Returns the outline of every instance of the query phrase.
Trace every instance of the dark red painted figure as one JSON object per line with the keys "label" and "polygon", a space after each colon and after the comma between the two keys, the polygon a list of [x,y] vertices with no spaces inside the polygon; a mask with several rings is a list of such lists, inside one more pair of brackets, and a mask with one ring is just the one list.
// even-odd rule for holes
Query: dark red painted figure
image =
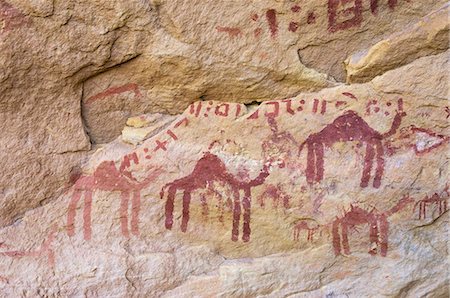
{"label": "dark red painted figure", "polygon": [[318,230],[319,226],[311,227],[308,223],[308,221],[302,220],[301,220],[294,226],[294,230],[293,235],[294,241],[299,241],[300,232],[303,230],[307,231],[307,241],[313,242],[313,237],[316,231]]}
{"label": "dark red painted figure", "polygon": [[[351,205],[350,211],[346,212],[343,217],[335,219],[332,224],[333,245],[335,254],[336,256],[341,254],[341,243],[345,255],[349,255],[350,251],[348,237],[349,229],[356,229],[357,225],[369,224],[369,237],[371,246],[369,253],[373,255],[377,255],[377,249],[380,249],[380,255],[384,257],[387,255],[388,245],[388,238],[389,226],[388,217],[393,214],[405,208],[408,204],[413,202],[412,197],[404,196],[394,207],[385,212],[380,213],[375,209],[368,211],[356,206]],[[339,232],[339,226],[341,229],[341,235]],[[372,247],[373,243],[376,246]]]}
{"label": "dark red painted figure", "polygon": [[[88,241],[91,237],[91,219],[92,197],[93,193],[97,190],[108,191],[117,191],[121,192],[121,204],[120,208],[121,226],[122,233],[125,237],[129,237],[128,224],[128,209],[130,193],[133,193],[131,221],[131,232],[135,235],[139,235],[138,221],[139,223],[140,197],[140,191],[146,187],[157,178],[161,171],[157,169],[151,172],[142,182],[138,182],[131,174],[122,167],[120,171],[116,168],[114,161],[103,161],[96,169],[92,175],[80,177],[74,185],[74,191],[69,206],[67,224],[67,232],[69,236],[73,236],[75,232],[74,228],[74,224],[76,212],[76,207],[84,191],[84,210],[83,215],[84,239]],[[125,158],[125,163],[128,161]]]}
{"label": "dark red painted figure", "polygon": [[367,187],[370,179],[373,162],[376,158],[377,165],[373,185],[377,189],[381,184],[381,180],[384,170],[384,150],[382,141],[394,134],[400,126],[402,118],[406,115],[402,109],[402,100],[399,98],[398,107],[399,107],[389,131],[382,134],[372,128],[355,112],[350,110],[343,115],[338,117],[334,121],[319,132],[311,134],[300,147],[299,154],[305,145],[307,146],[307,160],[306,177],[309,184],[316,182],[320,182],[323,178],[324,168],[324,147],[331,147],[334,143],[341,142],[358,141],[366,144],[366,152],[364,160],[364,166],[360,186]]}
{"label": "dark red painted figure", "polygon": [[[241,215],[241,204],[244,210],[243,219],[243,241],[246,242],[250,240],[251,189],[253,187],[263,184],[268,175],[269,166],[265,165],[256,178],[249,181],[242,181],[237,179],[227,170],[225,165],[221,159],[210,152],[206,152],[203,156],[197,163],[191,174],[167,184],[163,187],[160,194],[162,199],[167,188],[167,199],[165,207],[165,227],[170,230],[173,225],[173,220],[174,202],[176,193],[179,189],[183,190],[183,205],[181,231],[186,232],[189,219],[189,209],[191,198],[191,193],[196,190],[204,189],[214,182],[222,183],[231,187],[233,196],[233,213],[232,236],[232,241],[237,241],[239,234],[239,223]],[[241,203],[240,196],[241,190],[245,193]]]}
{"label": "dark red painted figure", "polygon": [[448,192],[448,185],[444,191],[446,193],[445,197],[443,194],[442,196],[437,193],[434,193],[431,197],[425,196],[425,198],[417,202],[414,207],[414,213],[418,204],[419,206],[419,220],[421,219],[425,219],[426,217],[426,207],[429,205],[434,205],[438,208],[439,212],[439,216],[443,214],[443,213],[447,211],[447,201],[449,193]]}

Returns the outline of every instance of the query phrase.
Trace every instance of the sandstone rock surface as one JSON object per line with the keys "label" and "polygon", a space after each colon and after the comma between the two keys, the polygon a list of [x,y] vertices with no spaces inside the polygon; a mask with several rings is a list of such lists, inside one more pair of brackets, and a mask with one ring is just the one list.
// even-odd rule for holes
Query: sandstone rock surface
{"label": "sandstone rock surface", "polygon": [[0,297],[445,297],[449,296],[448,259],[449,142],[448,1],[341,0],[301,1],[190,1],[141,0],[121,1],[0,0],[0,126],[2,133],[0,140]]}

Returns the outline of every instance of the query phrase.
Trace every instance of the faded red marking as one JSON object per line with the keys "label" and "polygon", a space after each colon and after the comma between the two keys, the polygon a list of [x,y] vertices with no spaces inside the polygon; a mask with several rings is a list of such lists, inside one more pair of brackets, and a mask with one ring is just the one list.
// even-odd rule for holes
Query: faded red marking
{"label": "faded red marking", "polygon": [[174,134],[176,133],[174,133],[170,130],[169,129],[166,133],[174,140],[178,140],[178,137]]}
{"label": "faded red marking", "polygon": [[141,98],[143,96],[142,95],[137,84],[134,83],[130,83],[125,85],[117,87],[112,87],[100,93],[88,98],[86,101],[86,104],[90,104],[95,101],[114,95],[120,94],[126,92],[133,92],[134,94],[137,98]]}
{"label": "faded red marking", "polygon": [[265,200],[268,198],[272,199],[272,207],[276,210],[281,202],[284,209],[289,209],[291,197],[283,191],[282,190],[281,184],[275,185],[270,184],[265,187],[266,188],[263,193],[262,193],[258,196],[257,200],[261,207],[264,208],[265,206]]}
{"label": "faded red marking", "polygon": [[319,182],[323,179],[324,167],[324,147],[331,147],[334,143],[339,142],[359,141],[366,144],[366,152],[364,160],[364,167],[361,179],[361,187],[367,187],[370,179],[373,162],[376,158],[377,166],[373,183],[373,187],[379,188],[381,184],[381,180],[384,170],[384,149],[382,141],[391,136],[397,131],[401,124],[401,120],[406,114],[400,109],[401,105],[401,99],[398,103],[399,108],[395,116],[389,131],[382,134],[372,128],[355,112],[351,110],[340,116],[319,132],[311,134],[300,146],[300,152],[307,144],[307,160],[306,177],[309,184]]}
{"label": "faded red marking", "polygon": [[254,31],[254,35],[255,37],[259,37],[262,33],[262,28],[256,28]]}
{"label": "faded red marking", "polygon": [[[218,105],[215,109],[215,113],[218,117],[219,116],[227,117],[229,112],[230,105],[227,103],[226,103]],[[223,108],[225,109],[222,109]]]}
{"label": "faded red marking", "polygon": [[314,235],[317,230],[318,230],[319,226],[318,227],[317,223],[315,227],[311,227],[309,224],[309,221],[303,220],[299,220],[295,225],[293,229],[293,235],[294,241],[299,241],[299,237],[302,230],[308,231],[307,232],[307,241],[312,242],[313,242]]}
{"label": "faded red marking", "polygon": [[291,7],[291,11],[295,13],[297,13],[301,11],[301,7],[299,5],[295,5]]}
{"label": "faded red marking", "polygon": [[278,24],[276,14],[276,10],[272,9],[270,9],[266,11],[266,18],[269,25],[269,28],[271,33],[271,37],[274,38],[275,38],[278,32]]}
{"label": "faded red marking", "polygon": [[155,141],[156,145],[156,146],[153,151],[156,152],[161,149],[164,151],[167,151],[167,148],[166,147],[168,143],[168,141],[164,141],[162,142],[158,140]]}
{"label": "faded red marking", "polygon": [[[247,243],[250,239],[251,188],[263,184],[268,175],[268,167],[266,164],[256,178],[248,181],[242,181],[235,178],[227,169],[225,165],[219,157],[207,151],[197,163],[193,171],[189,175],[166,184],[161,190],[160,195],[162,200],[167,188],[167,199],[165,207],[165,225],[166,229],[172,229],[173,223],[174,202],[176,193],[179,189],[183,190],[183,204],[181,228],[182,232],[186,232],[190,216],[189,212],[192,192],[198,189],[204,189],[216,182],[230,186],[233,194],[233,213],[232,236],[232,241],[237,241],[239,234],[239,223],[241,215],[241,208],[244,208],[243,221],[243,235],[242,240]],[[244,191],[244,198],[240,201],[240,190]]]}
{"label": "faded red marking", "polygon": [[197,107],[195,111],[195,117],[198,117],[200,113],[202,106],[202,102],[198,102],[197,105]]}
{"label": "faded red marking", "polygon": [[53,268],[55,264],[55,257],[54,252],[52,248],[52,244],[54,240],[56,232],[56,226],[53,226],[48,234],[46,239],[38,250],[34,251],[20,251],[20,250],[0,252],[0,255],[7,256],[12,258],[35,257],[39,257],[46,254],[48,258],[48,265]]}
{"label": "faded red marking", "polygon": [[314,12],[309,12],[308,15],[307,20],[307,24],[315,24],[316,22],[316,16]]}
{"label": "faded red marking", "polygon": [[124,157],[119,169],[120,172],[124,172],[123,171],[131,166],[131,161],[132,161],[137,165],[139,164],[139,160],[137,155],[136,152],[134,152],[125,156]]}
{"label": "faded red marking", "polygon": [[394,9],[397,4],[398,0],[388,0],[388,5],[390,9]]}
{"label": "faded red marking", "polygon": [[31,20],[27,17],[19,10],[7,2],[2,0],[0,2],[0,24],[2,20],[3,25],[1,29],[0,33],[8,32],[17,28],[31,24]]}
{"label": "faded red marking", "polygon": [[[362,0],[328,0],[328,30],[331,32],[336,32],[340,30],[345,30],[354,27],[359,26],[362,22]],[[354,6],[339,11],[339,7],[347,4],[350,2],[354,2]],[[339,22],[340,17],[346,19]],[[347,17],[353,15],[353,17],[349,19]]]}
{"label": "faded red marking", "polygon": [[338,108],[339,107],[347,104],[347,102],[343,101],[338,101],[335,103],[335,107]]}
{"label": "faded red marking", "polygon": [[293,21],[289,23],[289,25],[288,30],[292,32],[296,32],[297,31],[299,27],[299,23],[297,22],[293,22]]}
{"label": "faded red marking", "polygon": [[450,116],[450,107],[445,107],[445,111],[447,114],[446,118],[447,120]]}
{"label": "faded red marking", "polygon": [[355,100],[356,101],[358,101],[357,97],[353,94],[349,92],[344,92],[341,94]]}
{"label": "faded red marking", "polygon": [[251,18],[253,21],[257,21],[259,18],[258,13],[257,15],[256,13],[252,15]]}
{"label": "faded red marking", "polygon": [[[369,227],[369,239],[371,247],[368,253],[372,255],[376,255],[379,252],[382,257],[386,257],[388,249],[388,237],[389,225],[388,218],[389,216],[402,210],[413,201],[409,196],[405,196],[393,207],[385,212],[381,213],[374,209],[370,211],[365,210],[357,206],[351,205],[350,211],[346,212],[344,216],[333,221],[332,226],[333,244],[335,255],[340,255],[342,250],[343,250],[346,255],[350,254],[349,240],[348,239],[349,229],[357,230],[357,226],[367,224]],[[339,228],[341,229],[341,233],[339,232]]]}
{"label": "faded red marking", "polygon": [[418,218],[419,220],[424,219],[426,219],[426,209],[428,205],[435,205],[437,209],[438,207],[439,216],[440,216],[445,212],[447,211],[447,201],[449,197],[448,186],[444,189],[444,191],[447,195],[446,197],[442,196],[437,193],[435,193],[430,197],[426,196],[421,200],[416,203],[414,207],[413,212],[414,213],[417,207],[418,205],[419,207],[419,214]]}
{"label": "faded red marking", "polygon": [[121,229],[124,236],[128,237],[128,218],[127,213],[129,196],[130,192],[134,194],[134,198],[132,202],[131,227],[133,235],[138,235],[138,228],[136,224],[138,221],[138,213],[140,206],[139,196],[142,189],[146,187],[158,177],[161,172],[159,168],[153,171],[140,183],[127,171],[122,172],[117,169],[113,161],[103,161],[96,169],[92,175],[86,176],[82,176],[75,184],[73,188],[73,194],[69,205],[67,219],[67,234],[72,237],[75,233],[75,220],[77,205],[84,191],[84,200],[83,223],[84,237],[85,241],[91,239],[91,216],[92,194],[97,190],[114,192],[115,191],[121,192],[121,206],[120,210],[121,218]]}
{"label": "faded red marking", "polygon": [[183,124],[185,124],[185,127],[188,126],[189,121],[188,120],[185,116],[183,119],[182,119],[173,126],[176,128],[177,128]]}
{"label": "faded red marking", "polygon": [[234,27],[223,27],[217,26],[216,29],[219,32],[227,33],[229,36],[230,37],[237,37],[241,35],[242,35],[242,33],[241,29]]}

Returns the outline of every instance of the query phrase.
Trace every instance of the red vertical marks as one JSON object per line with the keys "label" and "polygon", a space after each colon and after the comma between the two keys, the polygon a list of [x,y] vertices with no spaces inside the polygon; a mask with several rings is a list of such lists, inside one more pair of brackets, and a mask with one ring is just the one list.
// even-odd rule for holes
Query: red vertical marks
{"label": "red vertical marks", "polygon": [[12,30],[29,24],[32,21],[26,17],[23,13],[13,6],[5,1],[0,0],[0,19],[4,25],[0,29],[0,33],[7,32]]}
{"label": "red vertical marks", "polygon": [[[328,30],[331,32],[336,32],[340,30],[343,30],[360,25],[362,21],[362,0],[328,0]],[[348,6],[349,2],[354,2],[353,6],[343,9],[342,10],[342,6]],[[349,19],[348,16],[354,16]]]}
{"label": "red vertical marks", "polygon": [[320,113],[323,115],[324,115],[326,111],[326,107],[327,103],[324,99],[321,104],[321,109]]}
{"label": "red vertical marks", "polygon": [[355,100],[356,101],[358,101],[357,97],[353,94],[349,92],[344,92],[341,94]]}
{"label": "red vertical marks", "polygon": [[447,192],[447,196],[442,196],[437,193],[434,193],[431,197],[425,196],[425,198],[419,201],[415,204],[413,212],[415,212],[418,204],[419,208],[419,215],[418,219],[426,219],[426,209],[428,205],[435,205],[435,208],[438,209],[438,214],[439,216],[443,214],[443,213],[447,211],[447,206],[448,194]]}
{"label": "red vertical marks", "polygon": [[267,117],[277,117],[279,114],[279,102],[267,102],[266,106],[272,106],[273,108],[274,109],[270,112],[266,112],[265,115]]}
{"label": "red vertical marks", "polygon": [[238,117],[240,114],[241,110],[241,106],[242,105],[238,104],[236,106],[236,112],[235,116]]}
{"label": "red vertical marks", "polygon": [[291,114],[292,115],[296,114],[295,113],[295,112],[292,108],[292,100],[283,100],[282,102],[286,103],[286,109],[287,113]]}
{"label": "red vertical marks", "polygon": [[303,107],[305,103],[305,100],[301,100],[299,101],[300,105],[297,109],[297,111],[303,111]]}
{"label": "red vertical marks", "polygon": [[166,133],[174,140],[178,140],[177,136],[170,130],[169,129]]}
{"label": "red vertical marks", "polygon": [[131,225],[132,234],[137,235],[138,231],[137,222],[138,224],[138,213],[140,206],[140,191],[146,187],[158,177],[161,171],[157,169],[151,172],[143,181],[139,182],[127,171],[121,171],[117,169],[113,161],[103,161],[96,169],[92,175],[88,176],[83,176],[77,180],[73,188],[73,194],[69,205],[67,219],[67,232],[69,236],[73,236],[75,232],[74,225],[77,205],[84,191],[84,203],[83,222],[84,238],[87,240],[91,239],[91,217],[92,195],[95,190],[108,191],[116,191],[121,192],[121,206],[120,210],[121,222],[121,230],[123,235],[128,237],[128,204],[130,192],[135,195],[132,202]]}
{"label": "red vertical marks", "polygon": [[313,238],[314,234],[318,228],[318,226],[314,227],[315,228],[309,226],[308,221],[302,220],[301,220],[294,226],[294,230],[293,235],[294,241],[299,241],[300,232],[303,230],[307,231],[307,241],[312,242],[313,242]]}
{"label": "red vertical marks", "polygon": [[127,168],[128,168],[131,166],[131,162],[129,161],[133,161],[137,166],[139,164],[139,160],[137,155],[135,151],[134,153],[126,155],[123,160],[120,166],[119,170],[122,172]]}
{"label": "red vertical marks", "polygon": [[134,93],[135,97],[140,98],[142,97],[142,95],[137,84],[133,83],[129,83],[122,86],[114,87],[112,87],[98,94],[88,98],[86,101],[86,104],[89,104],[95,101],[114,95],[120,94],[126,92],[130,92],[130,91]]}
{"label": "red vertical marks", "polygon": [[276,11],[274,9],[270,9],[266,11],[266,18],[269,25],[269,28],[271,33],[271,37],[274,38],[275,38],[278,32],[278,24],[276,15]]}
{"label": "red vertical marks", "polygon": [[194,117],[199,117],[202,107],[202,103],[200,100],[199,102],[191,104],[189,110],[190,110],[190,114],[194,114],[196,116]]}
{"label": "red vertical marks", "polygon": [[229,104],[227,103],[226,103],[218,105],[215,109],[215,113],[218,117],[219,116],[227,117],[229,113]]}
{"label": "red vertical marks", "polygon": [[318,109],[319,101],[318,99],[314,99],[313,107],[312,111],[313,113],[317,113]]}

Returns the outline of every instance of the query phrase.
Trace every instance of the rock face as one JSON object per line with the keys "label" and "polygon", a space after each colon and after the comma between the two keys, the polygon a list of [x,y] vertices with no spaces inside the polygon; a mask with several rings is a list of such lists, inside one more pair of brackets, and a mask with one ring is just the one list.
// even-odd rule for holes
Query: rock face
{"label": "rock face", "polygon": [[448,258],[449,143],[448,64],[448,6],[445,1],[275,1],[29,1],[0,1],[1,115],[0,237],[1,297],[346,297],[449,297]]}

